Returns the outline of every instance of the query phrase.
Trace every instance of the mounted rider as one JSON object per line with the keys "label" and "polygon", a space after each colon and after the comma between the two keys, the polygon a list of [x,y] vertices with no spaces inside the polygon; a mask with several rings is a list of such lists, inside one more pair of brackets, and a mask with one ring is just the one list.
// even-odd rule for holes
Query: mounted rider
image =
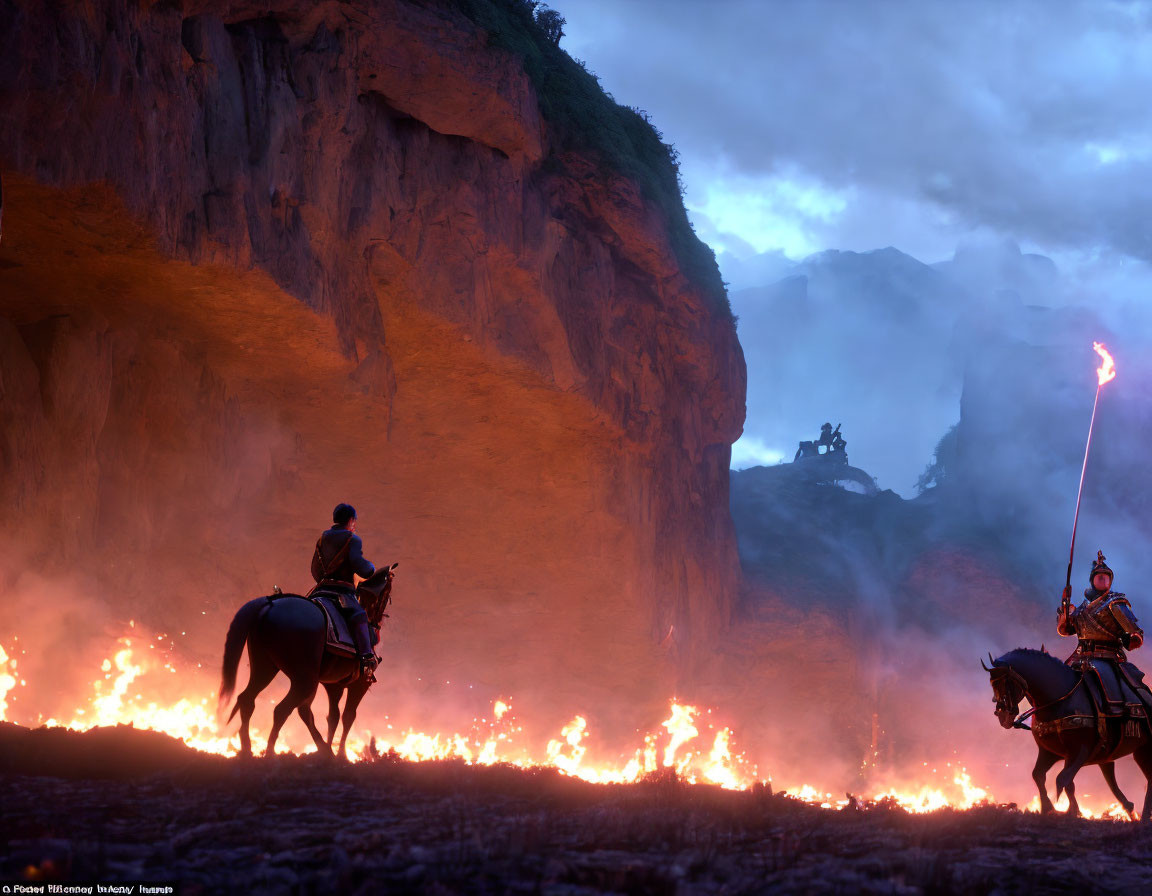
{"label": "mounted rider", "polygon": [[[820,434],[815,443],[818,452],[822,446],[826,452],[831,450],[833,446],[835,437],[832,426],[830,422],[827,422],[822,425]],[[837,432],[840,429],[838,425]]]}
{"label": "mounted rider", "polygon": [[1073,608],[1070,599],[1070,587],[1064,591],[1057,621],[1057,632],[1063,636],[1075,635],[1078,639],[1077,648],[1065,662],[1086,676],[1098,679],[1109,707],[1101,707],[1108,716],[1125,709],[1123,704],[1143,706],[1146,718],[1152,718],[1152,693],[1143,680],[1143,673],[1126,659],[1125,649],[1137,649],[1143,644],[1144,634],[1125,595],[1111,590],[1114,574],[1099,550],[1090,574],[1090,587],[1084,591],[1085,601]]}
{"label": "mounted rider", "polygon": [[333,510],[333,526],[322,534],[318,540],[311,564],[311,573],[317,584],[312,593],[323,591],[333,594],[346,614],[359,656],[362,676],[371,679],[378,661],[373,650],[367,615],[356,596],[354,574],[366,579],[375,573],[375,565],[364,558],[361,538],[355,534],[357,521],[355,508],[342,502]]}

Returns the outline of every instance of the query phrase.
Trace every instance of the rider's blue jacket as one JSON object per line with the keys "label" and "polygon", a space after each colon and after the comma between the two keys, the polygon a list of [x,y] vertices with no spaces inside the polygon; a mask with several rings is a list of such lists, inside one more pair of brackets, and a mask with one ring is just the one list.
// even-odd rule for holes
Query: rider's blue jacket
{"label": "rider's blue jacket", "polygon": [[363,557],[362,542],[359,536],[342,527],[333,527],[323,533],[317,543],[311,566],[311,573],[315,581],[337,582],[346,584],[351,588],[354,584],[353,573],[367,579],[376,571],[374,565]]}

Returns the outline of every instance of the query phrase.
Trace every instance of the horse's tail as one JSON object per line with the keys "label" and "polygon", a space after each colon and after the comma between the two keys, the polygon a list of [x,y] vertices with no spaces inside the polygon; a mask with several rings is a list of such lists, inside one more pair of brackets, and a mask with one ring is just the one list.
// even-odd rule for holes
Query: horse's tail
{"label": "horse's tail", "polygon": [[[267,598],[258,598],[245,603],[236,614],[227,633],[222,668],[222,679],[218,702],[218,709],[222,707],[231,696],[235,687],[238,665],[251,628],[266,607],[270,605]],[[228,717],[228,722],[237,713],[238,702]]]}

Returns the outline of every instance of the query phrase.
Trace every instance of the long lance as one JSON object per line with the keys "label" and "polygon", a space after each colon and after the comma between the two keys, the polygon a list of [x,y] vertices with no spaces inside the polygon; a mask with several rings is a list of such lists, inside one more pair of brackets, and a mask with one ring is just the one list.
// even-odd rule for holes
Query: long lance
{"label": "long lance", "polygon": [[1087,465],[1090,449],[1099,397],[1103,384],[1115,377],[1113,361],[1100,343],[1094,343],[1094,348],[1103,360],[1102,366],[1098,371],[1098,385],[1094,401],[1078,490],[1071,541],[1070,554],[1067,570],[1066,581],[1062,602],[1065,612],[1069,610],[1070,602],[1071,577],[1078,520]]}
{"label": "long lance", "polygon": [[1099,396],[1102,387],[1098,385],[1094,402],[1078,490],[1071,541],[1070,554],[1067,569],[1064,603],[1066,610],[1070,603],[1070,596],[1071,578],[1078,520],[1084,482]]}

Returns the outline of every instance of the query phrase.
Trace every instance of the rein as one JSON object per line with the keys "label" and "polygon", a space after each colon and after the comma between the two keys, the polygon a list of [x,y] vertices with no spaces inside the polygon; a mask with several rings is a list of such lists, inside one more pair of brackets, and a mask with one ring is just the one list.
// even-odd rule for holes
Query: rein
{"label": "rein", "polygon": [[391,594],[392,574],[389,573],[387,584],[379,595],[372,594],[370,607],[362,598],[362,604],[369,619],[369,625],[379,633],[383,618],[388,618],[386,610],[391,601]]}
{"label": "rein", "polygon": [[[1042,706],[1035,706],[1019,715],[1012,723],[1012,727],[1024,730],[1033,730],[1023,722],[1037,712],[1048,709],[1069,698],[1084,682],[1084,677],[1080,675],[1069,691],[1062,696]],[[1025,681],[1022,676],[1009,666],[1008,668],[1013,678],[1022,682],[1022,690],[1030,701],[1031,697],[1028,692]]]}

